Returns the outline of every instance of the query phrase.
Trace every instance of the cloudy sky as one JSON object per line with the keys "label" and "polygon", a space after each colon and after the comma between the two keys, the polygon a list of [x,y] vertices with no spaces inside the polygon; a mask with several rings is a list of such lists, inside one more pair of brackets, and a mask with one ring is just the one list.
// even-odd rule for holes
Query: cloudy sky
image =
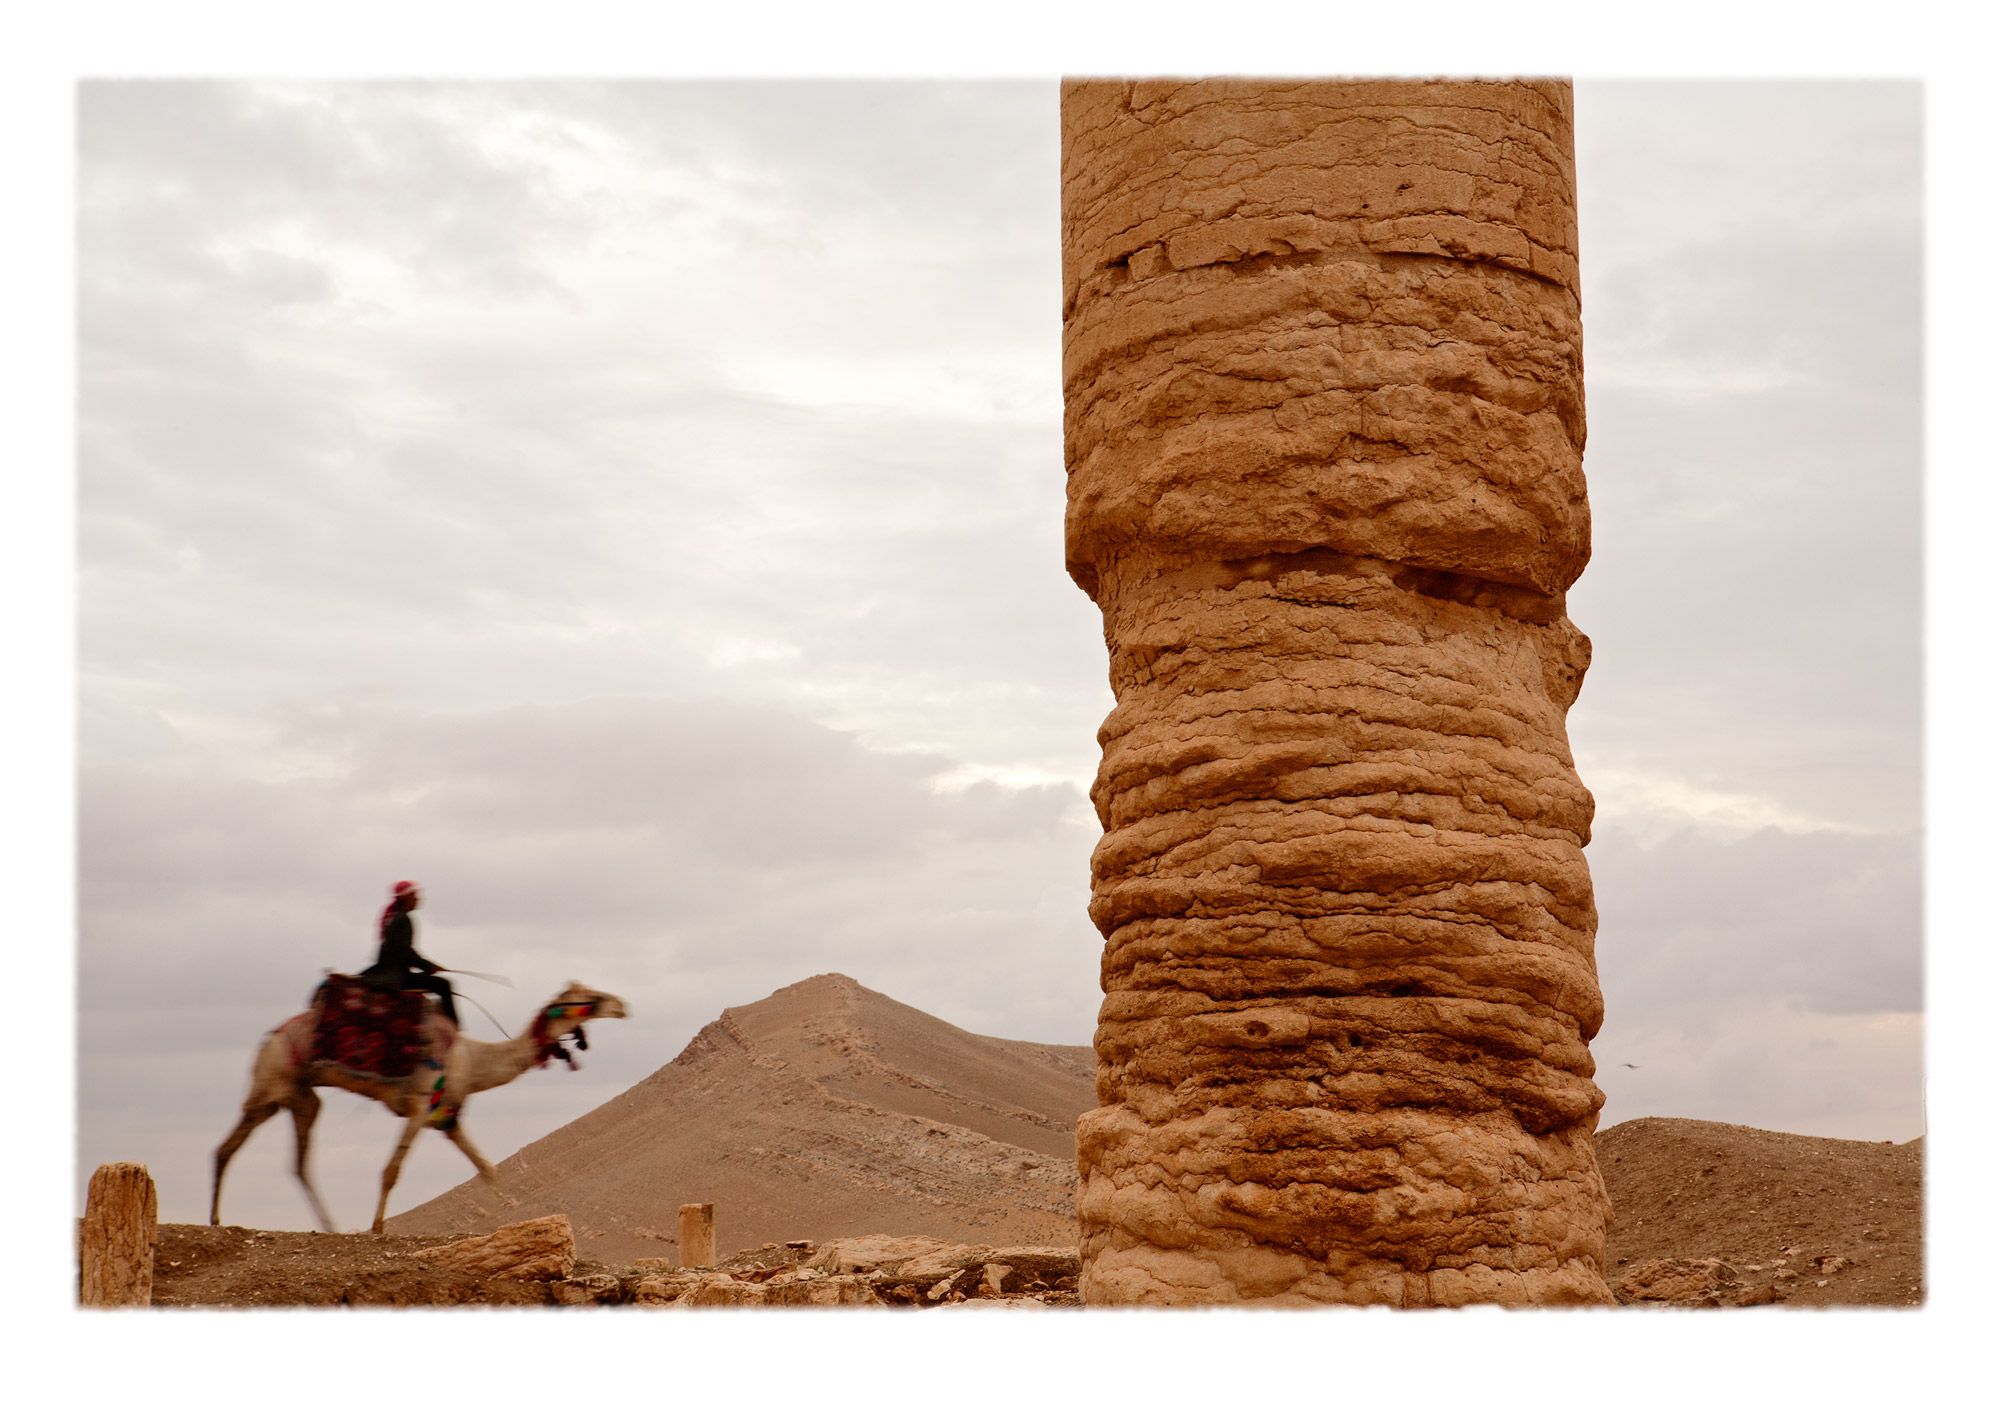
{"label": "cloudy sky", "polygon": [[[422,880],[421,948],[445,964],[512,976],[519,988],[465,983],[510,1029],[571,976],[625,996],[634,1018],[597,1029],[582,1073],[539,1072],[474,1104],[467,1127],[496,1159],[651,1073],[713,1015],[815,972],[837,971],[976,1032],[1087,1043],[1099,995],[1087,904],[1096,726],[1111,706],[1096,610],[1062,573],[1056,85],[1052,83],[96,84],[78,106],[80,789],[78,1182],[105,1159],[145,1158],[170,1222],[204,1218],[209,1154],[233,1121],[257,1036],[301,1006],[322,969],[364,966],[386,883]],[[1904,1140],[1923,1131],[1920,779],[1921,97],[1915,83],[1578,84],[1577,116],[1595,558],[1570,603],[1597,656],[1570,725],[1581,772],[1596,794],[1605,1122],[1670,1113],[1825,1135]],[[364,1223],[395,1126],[378,1107],[329,1093],[315,1170],[337,1220]],[[277,1121],[233,1165],[226,1218],[288,1228],[308,1221]],[[468,1175],[455,1149],[419,1144],[393,1205],[406,1208]]]}

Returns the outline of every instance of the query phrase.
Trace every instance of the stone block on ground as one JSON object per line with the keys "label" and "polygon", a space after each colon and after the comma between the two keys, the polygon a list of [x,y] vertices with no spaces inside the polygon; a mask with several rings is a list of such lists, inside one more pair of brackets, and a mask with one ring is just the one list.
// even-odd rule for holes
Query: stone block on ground
{"label": "stone block on ground", "polygon": [[842,1275],[787,1282],[773,1282],[764,1287],[766,1306],[881,1306],[888,1305],[877,1294],[871,1281],[860,1275]]}
{"label": "stone block on ground", "polygon": [[475,1276],[530,1280],[555,1280],[569,1277],[576,1263],[574,1239],[567,1215],[553,1215],[502,1227],[494,1232],[419,1251],[413,1256]]}
{"label": "stone block on ground", "polygon": [[924,1271],[937,1273],[965,1266],[989,1250],[921,1235],[899,1236],[876,1234],[832,1241],[812,1254],[808,1265],[833,1273],[877,1272],[889,1275],[909,1275]]}

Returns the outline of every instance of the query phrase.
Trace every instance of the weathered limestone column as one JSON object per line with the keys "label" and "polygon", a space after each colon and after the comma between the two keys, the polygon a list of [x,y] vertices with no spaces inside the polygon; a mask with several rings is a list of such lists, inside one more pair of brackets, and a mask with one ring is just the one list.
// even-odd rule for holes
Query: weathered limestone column
{"label": "weathered limestone column", "polygon": [[678,1261],[682,1268],[700,1268],[714,1266],[715,1260],[714,1204],[704,1203],[681,1204],[678,1211]]}
{"label": "weathered limestone column", "polygon": [[1068,569],[1102,609],[1117,706],[1102,727],[1092,915],[1104,935],[1098,1101],[1078,1126],[1084,1298],[1092,1303],[1375,1302],[1403,1305],[1609,1302],[1600,1266],[1608,1206],[1590,1142],[1601,1101],[1587,1044],[1602,1019],[1592,951],[1596,918],[1584,855],[1593,803],[1574,772],[1564,722],[1589,660],[1589,641],[1566,619],[1564,594],[1589,557],[1570,90],[1566,82],[1228,82],[1068,83],[1062,95]]}
{"label": "weathered limestone column", "polygon": [[83,1307],[149,1306],[151,1302],[157,1241],[157,1200],[155,1184],[142,1164],[120,1162],[103,1165],[93,1172],[87,1191],[86,1210],[81,1227],[79,1301]]}

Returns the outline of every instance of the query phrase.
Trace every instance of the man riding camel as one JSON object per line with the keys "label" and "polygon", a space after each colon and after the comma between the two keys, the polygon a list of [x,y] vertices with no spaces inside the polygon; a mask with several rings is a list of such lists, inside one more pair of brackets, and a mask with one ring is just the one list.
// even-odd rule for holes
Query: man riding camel
{"label": "man riding camel", "polygon": [[410,915],[422,903],[419,887],[407,879],[392,886],[390,901],[380,917],[380,951],[374,963],[357,976],[370,985],[387,990],[422,990],[438,996],[444,1015],[456,1026],[458,1021],[452,984],[437,975],[441,967],[420,955],[414,947],[414,926]]}

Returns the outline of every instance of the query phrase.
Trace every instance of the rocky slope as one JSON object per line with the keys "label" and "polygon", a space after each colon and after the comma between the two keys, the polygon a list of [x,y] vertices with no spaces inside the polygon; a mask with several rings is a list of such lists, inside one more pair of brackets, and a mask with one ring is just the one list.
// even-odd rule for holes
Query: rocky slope
{"label": "rocky slope", "polygon": [[1922,1301],[1923,1140],[1899,1144],[1818,1138],[1689,1119],[1646,1118],[1611,1127],[1597,1138],[1597,1153],[1616,1210],[1607,1240],[1607,1268],[1619,1302],[1691,1306],[1740,1306],[1775,1302],[1795,1306],[1912,1305]]}
{"label": "rocky slope", "polygon": [[1074,1120],[1093,1100],[1094,1056],[1089,1048],[1010,1041],[973,1035],[834,973],[804,980],[752,1005],[728,1009],[666,1066],[611,1101],[516,1153],[498,1165],[500,1190],[473,1180],[389,1220],[391,1234],[472,1232],[555,1212],[570,1216],[580,1256],[606,1263],[675,1256],[678,1206],[690,1202],[715,1203],[718,1252],[868,1233],[920,1233],[961,1242],[1066,1244],[1074,1242]]}

